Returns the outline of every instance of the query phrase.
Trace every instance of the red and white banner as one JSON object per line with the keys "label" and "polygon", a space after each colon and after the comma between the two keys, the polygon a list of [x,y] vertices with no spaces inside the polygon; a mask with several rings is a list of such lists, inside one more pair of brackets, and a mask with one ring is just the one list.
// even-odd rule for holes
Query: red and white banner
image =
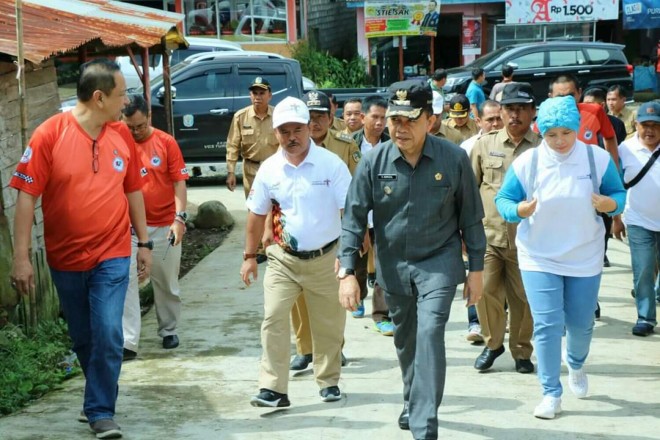
{"label": "red and white banner", "polygon": [[619,12],[619,0],[506,0],[506,24],[529,24],[586,21],[609,20],[617,20]]}

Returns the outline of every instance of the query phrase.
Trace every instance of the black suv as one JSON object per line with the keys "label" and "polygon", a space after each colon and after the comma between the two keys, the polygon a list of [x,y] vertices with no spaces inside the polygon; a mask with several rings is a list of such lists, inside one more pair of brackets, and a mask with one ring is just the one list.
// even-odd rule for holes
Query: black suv
{"label": "black suv", "polygon": [[[230,125],[235,112],[251,104],[248,88],[259,75],[270,83],[273,95],[270,105],[275,105],[288,96],[300,97],[303,93],[302,75],[299,63],[290,59],[224,54],[214,59],[190,59],[180,63],[173,67],[170,74],[173,93],[174,136],[178,142],[186,163],[204,163],[217,164],[226,160],[226,143]],[[152,124],[159,129],[166,130],[166,121],[164,107],[164,92],[162,76],[153,79],[151,91]]]}
{"label": "black suv", "polygon": [[483,85],[484,91],[488,97],[493,86],[501,80],[501,68],[507,64],[514,68],[514,81],[527,82],[532,85],[538,105],[547,98],[549,85],[558,75],[571,73],[577,77],[583,90],[596,86],[607,87],[617,84],[624,86],[632,97],[633,86],[632,69],[623,52],[624,46],[615,44],[595,42],[582,42],[555,41],[533,44],[521,44],[502,47],[486,55],[463,67],[448,69],[447,82],[443,89],[449,94],[465,93],[471,80],[471,73],[474,68],[483,68],[486,74],[486,81]]}

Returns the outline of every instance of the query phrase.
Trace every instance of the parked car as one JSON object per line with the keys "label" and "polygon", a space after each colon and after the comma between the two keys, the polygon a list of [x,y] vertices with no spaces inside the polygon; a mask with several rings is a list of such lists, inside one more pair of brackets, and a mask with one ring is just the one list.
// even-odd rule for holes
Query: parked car
{"label": "parked car", "polygon": [[607,87],[617,84],[624,86],[632,94],[633,87],[632,74],[633,69],[623,52],[624,46],[615,44],[594,42],[552,41],[533,44],[519,44],[502,47],[486,55],[463,67],[448,69],[447,82],[443,89],[451,96],[456,93],[465,93],[471,80],[471,73],[474,68],[483,68],[486,74],[486,82],[483,87],[487,96],[495,84],[501,80],[501,70],[504,65],[511,65],[514,69],[514,81],[527,82],[531,84],[538,104],[547,98],[549,85],[556,76],[569,73],[577,76],[583,90],[596,86]]}
{"label": "parked car", "polygon": [[[234,113],[250,104],[248,88],[257,76],[267,79],[271,85],[273,96],[270,104],[275,105],[287,96],[301,97],[303,93],[302,76],[299,63],[294,60],[281,58],[237,56],[222,56],[209,60],[194,59],[180,63],[170,70],[173,98],[174,135],[180,146],[186,163],[216,165],[226,160],[226,144],[228,132]],[[166,130],[166,121],[164,107],[164,90],[162,76],[153,80],[151,90],[152,122],[155,127]]]}
{"label": "parked car", "polygon": [[[185,49],[180,49],[173,51],[169,61],[171,67],[176,65],[192,55],[209,52],[234,52],[243,51],[242,47],[238,43],[214,38],[192,37],[185,37],[189,43],[189,47]],[[128,89],[135,88],[141,86],[141,82],[129,56],[124,56],[114,59],[119,65],[126,81]],[[163,68],[163,57],[159,54],[152,54],[149,60],[149,71],[150,79],[162,74]],[[141,68],[141,55],[136,54],[135,57],[138,64]]]}

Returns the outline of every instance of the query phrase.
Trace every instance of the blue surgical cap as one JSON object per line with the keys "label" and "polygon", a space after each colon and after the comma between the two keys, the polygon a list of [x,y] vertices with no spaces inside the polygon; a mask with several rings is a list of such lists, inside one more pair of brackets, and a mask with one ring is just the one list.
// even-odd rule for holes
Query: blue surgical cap
{"label": "blue surgical cap", "polygon": [[559,127],[567,128],[576,132],[579,132],[580,122],[580,114],[573,96],[564,96],[562,97],[549,98],[542,103],[539,108],[536,122],[540,132],[543,136],[548,130]]}

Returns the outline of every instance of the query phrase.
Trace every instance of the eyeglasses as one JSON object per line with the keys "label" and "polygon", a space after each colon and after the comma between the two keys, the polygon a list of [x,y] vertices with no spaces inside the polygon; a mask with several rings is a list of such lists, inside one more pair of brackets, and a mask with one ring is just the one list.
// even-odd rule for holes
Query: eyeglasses
{"label": "eyeglasses", "polygon": [[98,160],[99,153],[98,148],[98,144],[96,139],[94,139],[92,145],[92,166],[94,174],[98,173],[99,169],[99,158]]}
{"label": "eyeglasses", "polygon": [[131,132],[140,132],[144,130],[148,127],[148,122],[144,122],[144,123],[134,126],[129,125],[127,124],[128,127]]}

